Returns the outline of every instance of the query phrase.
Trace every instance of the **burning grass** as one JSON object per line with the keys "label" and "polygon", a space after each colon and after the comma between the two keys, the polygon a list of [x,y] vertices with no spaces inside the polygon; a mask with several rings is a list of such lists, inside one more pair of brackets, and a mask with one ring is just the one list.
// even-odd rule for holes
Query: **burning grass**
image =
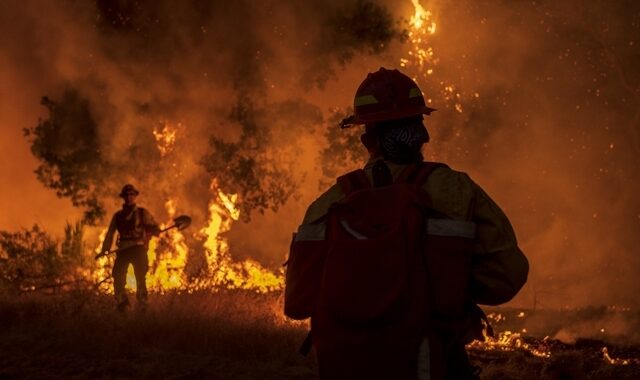
{"label": "burning grass", "polygon": [[[281,299],[278,293],[261,294],[240,290],[214,292],[204,291],[190,294],[174,292],[151,296],[149,308],[144,312],[133,309],[123,314],[115,311],[111,296],[84,292],[68,293],[52,296],[33,294],[12,298],[0,296],[0,378],[40,379],[45,378],[92,378],[259,379],[316,379],[314,355],[304,358],[296,352],[307,331],[306,324],[286,321],[281,313]],[[621,312],[630,325],[637,321],[638,313],[608,308],[594,308],[572,311],[538,311],[534,313],[505,309],[491,310],[497,332],[520,331],[510,334],[511,340],[468,347],[473,361],[483,367],[482,379],[640,379],[640,342],[620,336],[583,337],[564,343],[553,336],[569,326],[591,323],[598,335],[602,321],[619,318]],[[550,335],[546,338],[534,338],[522,332],[523,326],[531,326],[537,336]],[[532,354],[531,347],[550,354],[546,356]]]}

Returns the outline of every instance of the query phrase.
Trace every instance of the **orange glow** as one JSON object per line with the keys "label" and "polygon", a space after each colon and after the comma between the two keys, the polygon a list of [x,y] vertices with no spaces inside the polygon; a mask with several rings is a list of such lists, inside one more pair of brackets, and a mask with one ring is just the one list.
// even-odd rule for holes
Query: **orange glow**
{"label": "orange glow", "polygon": [[[436,30],[436,23],[433,21],[431,12],[424,9],[418,0],[411,0],[414,7],[414,13],[411,17],[409,22],[410,28],[408,35],[411,45],[410,51],[408,52],[409,58],[404,57],[400,59],[400,67],[415,66],[419,72],[424,76],[433,74],[433,66],[437,63],[437,59],[435,58],[433,48],[428,45],[431,35],[435,34]],[[412,78],[417,81],[419,78]]]}
{"label": "orange glow", "polygon": [[169,123],[165,122],[166,123],[162,123],[162,128],[155,128],[152,132],[155,138],[157,143],[157,147],[163,157],[168,153],[172,151],[176,140],[177,128],[182,127],[181,123],[177,123],[176,128],[172,128]]}
{"label": "orange glow", "polygon": [[[185,238],[181,231],[174,229],[167,231],[170,242],[170,250],[160,252],[157,247],[157,239],[151,239],[148,253],[149,257],[149,266],[154,269],[150,271],[147,280],[148,288],[160,292],[171,289],[178,289],[184,287],[186,283],[185,279],[184,270],[187,260],[189,250],[185,242]],[[166,210],[171,218],[175,217],[176,207],[176,200],[168,200],[165,204]],[[130,268],[127,278],[127,283],[132,286],[129,280],[133,275],[132,268]],[[169,224],[160,226],[165,229]],[[132,278],[133,282],[136,279]]]}
{"label": "orange glow", "polygon": [[[163,244],[159,244],[160,239],[152,238],[149,243],[148,255],[149,259],[149,270],[146,279],[148,289],[160,293],[174,289],[184,290],[188,291],[206,289],[214,290],[223,288],[253,290],[259,292],[267,292],[281,289],[284,284],[283,270],[275,273],[261,266],[258,262],[251,260],[235,262],[230,255],[228,242],[223,234],[231,229],[231,224],[239,219],[241,213],[236,205],[238,198],[238,194],[228,194],[219,189],[215,178],[211,184],[212,199],[209,205],[209,216],[207,224],[199,231],[191,232],[196,240],[203,241],[207,263],[204,274],[197,279],[188,281],[185,272],[190,251],[184,234],[189,232],[172,229],[164,233]],[[153,133],[156,139],[158,149],[163,157],[173,150],[182,123],[177,123],[173,128],[170,123],[164,122],[161,129],[155,129]],[[96,283],[101,283],[100,290],[110,293],[114,290],[105,280],[110,278],[115,255],[112,254],[99,259],[91,276]],[[169,199],[163,204],[170,220],[159,227],[165,228],[170,226],[178,208],[178,199]],[[126,283],[130,289],[135,289],[135,277],[131,266],[127,273]],[[106,234],[106,228],[100,233],[99,244],[94,251],[98,253]]]}
{"label": "orange glow", "polygon": [[609,353],[607,347],[602,347],[601,351],[603,355],[603,359],[608,363],[614,365],[631,365],[629,364],[639,365],[640,363],[640,359],[634,359],[636,358],[628,359],[612,358]]}
{"label": "orange glow", "polygon": [[211,202],[209,209],[210,216],[208,225],[200,231],[206,238],[205,245],[210,276],[205,282],[211,287],[224,287],[232,289],[244,289],[265,292],[281,289],[284,283],[283,273],[274,273],[264,268],[258,263],[252,260],[247,260],[240,262],[234,262],[230,255],[228,243],[220,235],[230,230],[231,224],[239,218],[240,213],[235,204],[238,194],[226,194],[218,189],[216,199]]}
{"label": "orange glow", "polygon": [[[408,57],[400,57],[400,67],[413,68],[418,75],[411,78],[418,83],[423,82],[427,82],[434,73],[438,61],[431,43],[432,36],[436,34],[437,26],[432,12],[424,9],[419,0],[411,0],[414,7],[414,14],[410,17],[408,34],[410,45],[410,49],[407,53]],[[456,90],[454,85],[440,82],[442,95],[444,100],[453,102],[454,109],[459,113],[463,112],[460,93]],[[431,99],[426,99],[427,103],[431,103]]]}
{"label": "orange glow", "polygon": [[[236,262],[231,257],[227,240],[221,235],[230,230],[232,223],[240,218],[240,212],[236,205],[238,194],[227,194],[215,188],[215,180],[212,187],[215,195],[209,206],[209,220],[206,226],[195,234],[203,238],[207,261],[206,274],[197,280],[188,282],[184,272],[190,251],[182,231],[172,229],[166,232],[169,242],[168,247],[159,247],[157,238],[150,239],[148,254],[150,270],[147,275],[147,286],[149,290],[161,293],[175,288],[189,291],[207,289],[240,289],[251,290],[262,293],[281,289],[284,284],[284,275],[282,270],[275,273],[261,266],[258,262],[251,260]],[[99,258],[91,276],[96,283],[101,282],[100,290],[109,293],[114,293],[111,286],[102,281],[110,277],[115,254]],[[175,217],[177,201],[170,199],[164,204],[170,218]],[[135,289],[135,277],[131,266],[127,274],[127,286],[131,289]],[[98,254],[107,230],[103,229],[99,238],[100,243],[94,251]],[[171,224],[166,222],[160,228],[166,228]]]}
{"label": "orange glow", "polygon": [[542,345],[535,346],[524,341],[520,333],[516,333],[509,331],[500,332],[496,338],[487,335],[487,327],[483,328],[484,341],[475,340],[468,344],[467,348],[484,350],[487,351],[505,351],[509,352],[514,351],[525,351],[537,357],[544,358],[551,358],[551,351],[546,347]]}

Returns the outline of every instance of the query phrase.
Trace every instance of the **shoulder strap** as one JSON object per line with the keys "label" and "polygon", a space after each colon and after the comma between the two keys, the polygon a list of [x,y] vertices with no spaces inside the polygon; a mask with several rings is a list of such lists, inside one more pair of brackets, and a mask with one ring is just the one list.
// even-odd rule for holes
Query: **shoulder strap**
{"label": "shoulder strap", "polygon": [[404,169],[402,173],[398,176],[397,182],[412,183],[416,184],[421,185],[426,182],[428,178],[435,169],[441,167],[448,167],[445,163],[431,162],[422,162],[420,163],[411,165]]}
{"label": "shoulder strap", "polygon": [[357,190],[372,187],[363,169],[358,169],[337,178],[337,182],[341,187],[346,196]]}

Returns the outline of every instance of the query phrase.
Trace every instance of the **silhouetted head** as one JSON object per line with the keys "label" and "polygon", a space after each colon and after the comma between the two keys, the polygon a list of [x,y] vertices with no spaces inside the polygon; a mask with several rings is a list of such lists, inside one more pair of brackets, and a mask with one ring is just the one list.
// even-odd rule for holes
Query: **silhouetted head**
{"label": "silhouetted head", "polygon": [[402,164],[418,162],[422,162],[423,158],[421,150],[424,144],[429,141],[429,135],[427,130],[423,123],[423,118],[422,115],[401,119],[391,120],[379,123],[365,125],[365,132],[361,137],[361,141],[370,153],[371,158],[376,158],[380,156],[389,161]]}
{"label": "silhouetted head", "polygon": [[135,204],[137,196],[139,195],[139,191],[132,185],[131,184],[128,184],[124,185],[119,195],[124,201],[126,205],[131,205]]}
{"label": "silhouetted head", "polygon": [[341,127],[345,128],[355,125],[365,125],[365,132],[361,137],[362,142],[368,150],[372,158],[382,156],[388,160],[399,163],[408,163],[422,161],[421,147],[429,140],[429,135],[423,123],[423,115],[430,115],[435,109],[427,106],[421,91],[415,82],[409,77],[397,70],[389,70],[381,67],[377,72],[369,73],[356,92],[354,100],[354,115],[342,120]]}

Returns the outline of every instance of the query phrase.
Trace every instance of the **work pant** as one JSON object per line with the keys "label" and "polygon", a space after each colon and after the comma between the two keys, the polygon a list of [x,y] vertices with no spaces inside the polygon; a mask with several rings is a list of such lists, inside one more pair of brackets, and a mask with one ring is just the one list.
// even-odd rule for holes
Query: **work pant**
{"label": "work pant", "polygon": [[148,266],[147,247],[143,245],[135,245],[117,253],[112,273],[114,281],[114,293],[118,303],[128,303],[125,289],[127,272],[129,264],[133,265],[136,282],[136,297],[138,301],[145,301],[147,297],[146,278],[146,274],[148,271]]}

